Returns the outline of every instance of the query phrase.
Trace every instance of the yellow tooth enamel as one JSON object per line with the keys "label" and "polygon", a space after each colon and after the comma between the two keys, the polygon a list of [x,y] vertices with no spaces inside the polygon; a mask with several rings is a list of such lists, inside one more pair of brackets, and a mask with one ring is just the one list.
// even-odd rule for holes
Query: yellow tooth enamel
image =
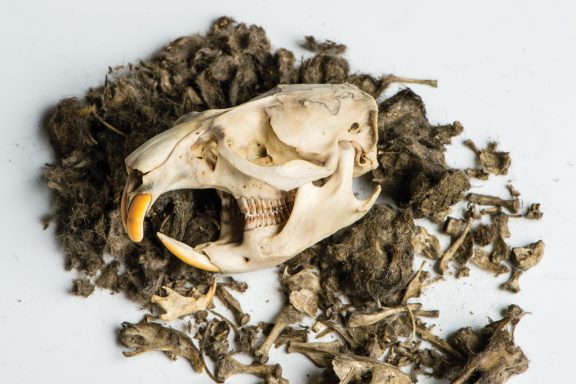
{"label": "yellow tooth enamel", "polygon": [[168,250],[182,261],[196,268],[212,272],[220,272],[220,269],[210,262],[207,256],[201,254],[193,249],[188,245],[171,238],[159,232],[157,236]]}
{"label": "yellow tooth enamel", "polygon": [[140,242],[143,238],[144,222],[144,218],[152,198],[151,194],[138,194],[132,199],[126,221],[127,232],[130,239],[135,242]]}

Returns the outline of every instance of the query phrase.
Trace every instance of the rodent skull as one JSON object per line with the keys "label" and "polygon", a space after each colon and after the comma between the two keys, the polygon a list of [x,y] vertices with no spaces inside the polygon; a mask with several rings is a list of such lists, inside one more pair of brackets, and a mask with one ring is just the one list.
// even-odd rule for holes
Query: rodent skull
{"label": "rodent skull", "polygon": [[374,98],[350,84],[300,84],[280,86],[248,102],[233,108],[190,113],[177,120],[172,128],[150,139],[126,158],[128,179],[121,201],[122,218],[129,237],[135,242],[142,241],[145,214],[163,192],[179,189],[216,189],[222,201],[221,228],[218,240],[193,247],[158,232],[158,237],[167,248],[184,262],[204,270],[228,273],[243,272],[275,266],[291,258],[312,245],[360,219],[373,205],[380,192],[379,185],[367,200],[358,200],[352,191],[353,178],[364,174],[377,166],[376,154],[377,132],[377,106]]}

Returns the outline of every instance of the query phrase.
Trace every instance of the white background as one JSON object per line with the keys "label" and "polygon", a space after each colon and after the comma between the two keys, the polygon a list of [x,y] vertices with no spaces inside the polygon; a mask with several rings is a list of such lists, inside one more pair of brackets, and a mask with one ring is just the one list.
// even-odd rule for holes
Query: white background
{"label": "white background", "polygon": [[[452,166],[471,166],[473,157],[460,143],[467,136],[482,145],[493,138],[513,154],[513,165],[509,176],[493,181],[489,189],[474,181],[474,190],[504,194],[504,183],[511,180],[522,193],[526,203],[541,202],[545,213],[542,222],[521,221],[512,225],[514,246],[544,238],[547,247],[544,261],[521,279],[522,292],[516,296],[497,290],[504,277],[496,279],[474,268],[470,278],[456,283],[452,278],[425,292],[424,302],[442,310],[437,331],[446,333],[466,324],[478,326],[499,315],[499,310],[513,301],[532,313],[520,323],[515,339],[531,360],[531,369],[512,383],[570,382],[573,360],[576,273],[574,220],[576,173],[574,148],[576,69],[576,6],[570,1],[401,1],[353,2],[275,1],[98,1],[0,1],[0,227],[0,380],[5,383],[205,383],[209,378],[196,376],[184,360],[173,363],[160,354],[151,353],[130,359],[124,358],[114,336],[121,321],[138,321],[143,313],[123,297],[99,291],[86,300],[66,294],[74,274],[63,271],[63,259],[51,230],[43,231],[39,217],[50,209],[49,194],[40,177],[43,164],[51,161],[51,150],[40,127],[41,116],[62,97],[82,96],[89,87],[101,84],[108,66],[127,64],[149,56],[161,46],[182,35],[205,31],[212,19],[224,14],[265,27],[274,47],[286,47],[301,55],[295,44],[306,34],[346,43],[350,47],[347,56],[354,70],[438,79],[440,88],[413,87],[424,99],[432,122],[443,123],[461,120],[466,132],[446,154]],[[279,308],[276,278],[270,271],[240,276],[252,286],[243,302],[254,320],[270,320]],[[271,361],[282,361],[291,383],[303,383],[313,367],[302,358],[274,353]]]}

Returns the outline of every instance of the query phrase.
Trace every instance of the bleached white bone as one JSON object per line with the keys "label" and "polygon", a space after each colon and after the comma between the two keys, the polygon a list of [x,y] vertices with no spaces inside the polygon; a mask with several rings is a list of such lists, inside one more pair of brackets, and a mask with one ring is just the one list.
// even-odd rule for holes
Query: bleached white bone
{"label": "bleached white bone", "polygon": [[[317,242],[361,218],[374,203],[380,191],[378,186],[371,197],[365,201],[357,200],[352,191],[353,178],[369,171],[377,166],[376,155],[377,131],[376,123],[377,105],[372,97],[349,84],[329,85],[300,84],[280,86],[246,103],[233,108],[194,113],[181,117],[173,128],[155,136],[126,158],[129,176],[122,202],[122,217],[131,238],[136,241],[142,239],[144,214],[163,192],[179,189],[217,189],[223,202],[220,236],[217,241],[192,247],[162,234],[157,235],[169,250],[186,262],[202,269],[225,272],[239,272],[269,267],[279,264]],[[231,220],[232,209],[236,199],[242,199],[244,217]]]}

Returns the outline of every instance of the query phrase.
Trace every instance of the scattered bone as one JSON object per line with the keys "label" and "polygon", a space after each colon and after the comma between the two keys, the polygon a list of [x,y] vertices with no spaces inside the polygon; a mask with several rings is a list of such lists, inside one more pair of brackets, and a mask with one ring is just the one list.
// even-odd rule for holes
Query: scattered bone
{"label": "scattered bone", "polygon": [[198,334],[200,341],[200,350],[202,354],[206,353],[213,361],[217,361],[230,352],[229,336],[232,328],[227,320],[214,319],[209,321]]}
{"label": "scattered bone", "polygon": [[510,270],[507,266],[491,260],[490,253],[480,248],[475,248],[472,258],[470,260],[472,263],[485,270],[493,273],[497,276],[504,273],[508,272]]}
{"label": "scattered bone", "polygon": [[237,292],[243,293],[247,290],[248,286],[247,282],[237,280],[231,276],[226,276],[226,277],[223,282],[220,282],[219,284],[233,290]]}
{"label": "scattered bone", "polygon": [[441,250],[440,243],[437,237],[431,234],[423,227],[418,226],[412,237],[412,244],[415,253],[421,255],[430,259],[434,260],[439,258],[441,254]]}
{"label": "scattered bone", "polygon": [[492,217],[492,221],[497,228],[500,236],[505,239],[510,238],[511,235],[508,224],[509,220],[509,216],[503,213],[499,213],[493,216]]}
{"label": "scattered bone", "polygon": [[525,271],[531,268],[539,263],[542,258],[544,254],[544,250],[545,246],[544,242],[540,240],[540,241],[530,244],[524,247],[516,247],[512,249],[512,260],[521,270]]}
{"label": "scattered bone", "polygon": [[170,328],[164,327],[159,324],[150,322],[143,322],[136,324],[124,322],[120,331],[119,336],[120,341],[124,346],[134,350],[123,352],[124,356],[129,357],[135,356],[142,353],[152,351],[160,351],[165,353],[172,360],[176,360],[178,356],[185,358],[191,365],[195,371],[199,373],[203,372],[204,367],[199,351],[188,336],[182,332]]}
{"label": "scattered bone", "polygon": [[410,310],[415,316],[430,317],[438,317],[438,311],[421,311],[422,304],[409,304],[397,307],[389,308],[387,307],[373,313],[369,313],[353,312],[348,321],[348,326],[352,328],[372,325],[383,320],[396,315],[406,313]]}
{"label": "scattered bone", "polygon": [[443,232],[452,237],[456,237],[460,235],[466,225],[465,221],[461,219],[452,217],[448,217],[445,222],[443,228]]}
{"label": "scattered bone", "polygon": [[329,366],[334,355],[340,352],[342,348],[342,344],[337,340],[329,342],[290,342],[287,349],[287,353],[299,353],[304,355],[310,359],[317,367],[325,367]]}
{"label": "scattered bone", "polygon": [[284,271],[283,280],[290,292],[289,295],[289,302],[299,311],[306,314],[311,317],[315,317],[318,309],[318,293],[320,290],[320,276],[310,268],[306,268],[293,275],[289,275],[286,270]]}
{"label": "scattered bone", "polygon": [[466,175],[471,178],[475,178],[481,180],[488,180],[489,176],[489,172],[482,168],[469,168],[465,170]]}
{"label": "scattered bone", "polygon": [[444,274],[447,268],[448,264],[454,256],[460,247],[463,243],[470,230],[475,219],[473,212],[468,212],[465,226],[459,236],[455,239],[444,253],[441,258],[437,264],[437,269],[440,274]]}
{"label": "scattered bone", "polygon": [[459,360],[463,360],[462,354],[455,349],[445,340],[432,333],[430,330],[417,325],[416,332],[422,339],[427,341],[441,350],[455,357]]}
{"label": "scattered bone", "polygon": [[[359,382],[364,382],[372,384],[411,384],[412,380],[405,374],[396,367],[377,360],[359,356],[352,356],[339,354],[332,360],[332,367],[336,375],[340,380],[340,384],[345,384]],[[366,374],[370,374],[371,378],[369,382],[365,381]]]}
{"label": "scattered bone", "polygon": [[521,196],[521,193],[511,184],[507,184],[507,189],[508,189],[511,196],[515,198]]}
{"label": "scattered bone", "polygon": [[521,270],[517,269],[511,273],[509,280],[503,283],[500,287],[502,289],[508,291],[512,293],[516,293],[520,292],[521,289],[519,284],[519,280],[523,273],[525,273]]}
{"label": "scattered bone", "polygon": [[491,216],[496,215],[502,213],[502,211],[501,207],[487,207],[489,208],[484,208],[480,210],[480,214],[483,215],[487,215]]}
{"label": "scattered bone", "polygon": [[457,271],[455,276],[459,279],[462,278],[469,277],[470,273],[470,271],[469,267],[465,266],[461,266]]}
{"label": "scattered bone", "polygon": [[[506,382],[513,375],[522,373],[526,371],[528,367],[528,360],[520,348],[514,345],[512,334],[503,329],[498,329],[491,337],[487,346],[479,353],[474,354],[468,361],[457,377],[452,382],[452,384],[464,384],[472,382],[479,383],[502,384]],[[507,324],[506,320],[503,324]]]}
{"label": "scattered bone", "polygon": [[254,354],[262,364],[268,362],[268,354],[270,349],[285,328],[294,323],[301,321],[303,317],[300,311],[298,311],[292,304],[287,304],[275,320],[274,326],[266,338],[255,352]]}
{"label": "scattered bone", "polygon": [[[420,297],[423,284],[425,279],[425,275],[423,273],[423,269],[426,263],[424,261],[418,270],[407,286],[402,299],[401,302],[402,305],[406,305],[409,299],[415,297]],[[409,307],[406,308],[410,311]]]}
{"label": "scattered bone", "polygon": [[489,142],[487,147],[484,149],[479,149],[470,139],[463,142],[475,152],[481,165],[486,172],[497,175],[507,175],[511,162],[511,158],[508,152],[497,151],[497,142]]}
{"label": "scattered bone", "polygon": [[316,365],[320,367],[327,367],[331,366],[339,379],[339,383],[364,382],[367,373],[371,373],[373,379],[368,383],[377,384],[408,384],[412,383],[409,377],[393,366],[372,358],[354,355],[340,353],[342,345],[337,341],[322,343],[291,343],[288,348],[288,353],[300,353],[305,355]]}
{"label": "scattered bone", "polygon": [[469,193],[466,198],[469,202],[480,205],[487,205],[492,206],[503,207],[512,213],[516,214],[521,207],[521,203],[519,199],[515,198],[508,200],[493,196],[473,193]]}
{"label": "scattered bone", "polygon": [[165,286],[162,288],[167,292],[167,296],[163,297],[154,294],[151,298],[151,302],[158,305],[163,309],[164,313],[159,316],[160,319],[164,321],[172,321],[178,318],[204,310],[209,306],[213,299],[216,289],[216,282],[215,280],[207,293],[203,295],[197,295],[193,297],[189,297],[183,296],[171,289]]}
{"label": "scattered bone", "polygon": [[292,342],[308,342],[308,329],[298,329],[291,327],[286,327],[278,338],[274,344],[274,348],[280,348],[281,346],[290,344]]}
{"label": "scattered bone", "polygon": [[500,263],[505,260],[508,260],[510,256],[510,248],[501,236],[497,236],[494,241],[492,249],[489,256],[491,261],[495,263]]}
{"label": "scattered bone", "polygon": [[218,298],[232,313],[235,319],[239,326],[243,326],[247,324],[250,320],[250,315],[246,313],[242,310],[241,306],[237,299],[233,297],[230,293],[224,286],[220,284],[216,290],[216,294]]}
{"label": "scattered bone", "polygon": [[535,204],[531,204],[527,211],[524,215],[525,218],[529,219],[538,220],[542,218],[543,214],[540,209],[541,205],[538,203],[533,203]]}
{"label": "scattered bone", "polygon": [[280,384],[281,383],[288,383],[288,381],[282,378],[282,369],[279,364],[269,365],[255,363],[250,365],[241,363],[230,355],[226,355],[217,362],[216,373],[216,377],[219,382],[223,383],[231,376],[239,374],[247,374],[256,376],[260,378],[265,379],[265,383],[271,384],[274,383]]}

